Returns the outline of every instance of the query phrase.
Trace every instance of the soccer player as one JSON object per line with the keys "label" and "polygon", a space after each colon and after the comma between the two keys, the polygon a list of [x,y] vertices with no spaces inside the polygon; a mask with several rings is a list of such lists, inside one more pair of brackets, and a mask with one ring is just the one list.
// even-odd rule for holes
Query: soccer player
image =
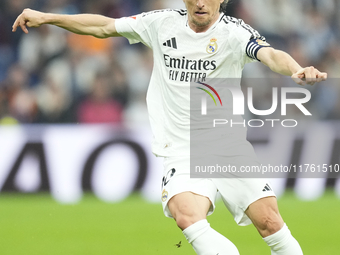
{"label": "soccer player", "polygon": [[17,18],[13,26],[13,32],[19,27],[28,34],[27,27],[38,27],[43,24],[52,24],[78,34],[91,35],[101,38],[124,36],[132,43],[141,42],[152,49],[154,54],[154,67],[147,95],[148,109],[154,138],[153,145],[153,153],[164,158],[164,173],[162,199],[165,216],[174,218],[188,241],[199,255],[235,255],[239,253],[235,245],[222,235],[211,228],[205,217],[214,210],[214,203],[217,191],[221,193],[222,199],[238,224],[242,225],[253,224],[270,248],[273,255],[301,255],[302,251],[299,245],[280,216],[275,195],[265,179],[234,179],[230,178],[214,179],[191,179],[189,172],[190,142],[189,123],[189,94],[180,93],[182,88],[189,87],[191,81],[204,81],[209,78],[240,78],[244,64],[254,61],[260,61],[276,73],[291,76],[297,84],[312,84],[326,79],[327,75],[310,66],[303,68],[288,54],[272,48],[259,33],[241,20],[224,15],[228,0],[183,0],[187,10],[162,10],[145,13],[131,17],[116,19],[91,14],[69,15],[58,15],[26,9]]}

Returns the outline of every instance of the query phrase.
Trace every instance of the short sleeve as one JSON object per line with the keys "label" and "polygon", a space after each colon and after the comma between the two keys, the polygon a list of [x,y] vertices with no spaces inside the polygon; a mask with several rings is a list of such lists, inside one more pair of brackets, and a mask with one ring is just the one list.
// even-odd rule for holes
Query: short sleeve
{"label": "short sleeve", "polygon": [[117,32],[122,36],[128,39],[130,44],[134,44],[140,42],[149,47],[152,48],[152,42],[157,33],[157,28],[160,19],[162,15],[163,10],[159,11],[156,11],[144,13],[134,16],[117,19],[115,23]]}
{"label": "short sleeve", "polygon": [[270,46],[266,41],[265,37],[261,36],[261,35],[257,30],[253,29],[250,25],[246,24],[243,20],[234,18],[235,17],[227,17],[228,21],[233,23],[236,25],[236,29],[234,31],[239,48],[239,53],[241,54],[243,61],[244,59],[244,64],[250,62],[257,61],[257,51],[262,47],[268,47]]}

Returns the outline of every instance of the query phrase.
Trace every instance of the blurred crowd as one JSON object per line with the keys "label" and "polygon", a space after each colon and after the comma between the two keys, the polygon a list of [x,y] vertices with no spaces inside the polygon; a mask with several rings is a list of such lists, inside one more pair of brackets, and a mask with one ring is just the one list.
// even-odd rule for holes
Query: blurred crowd
{"label": "blurred crowd", "polygon": [[[16,33],[11,32],[13,22],[23,9],[28,7],[32,9],[62,14],[95,13],[117,18],[157,9],[170,8],[185,8],[181,0],[0,0],[0,124],[33,123],[148,123],[148,118],[146,112],[145,97],[153,65],[152,52],[146,47],[140,44],[130,46],[125,38],[98,39],[94,37],[75,35],[57,27],[45,25],[35,29],[29,29],[29,34],[25,34],[19,29]],[[309,88],[313,95],[309,106],[319,119],[340,119],[340,87],[336,78],[340,78],[340,2],[336,0],[232,0],[229,6],[228,14],[242,19],[260,32],[276,48],[288,52],[303,66],[313,65],[320,70],[328,72],[330,79],[325,83]],[[247,65],[243,77],[253,78],[270,77],[279,77],[261,64]],[[255,94],[254,102],[271,102],[271,84],[266,84]]]}

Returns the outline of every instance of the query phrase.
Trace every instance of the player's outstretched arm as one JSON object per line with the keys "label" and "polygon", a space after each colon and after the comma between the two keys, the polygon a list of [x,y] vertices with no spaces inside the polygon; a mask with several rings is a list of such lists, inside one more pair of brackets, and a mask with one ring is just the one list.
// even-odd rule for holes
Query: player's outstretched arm
{"label": "player's outstretched arm", "polygon": [[98,38],[104,38],[111,37],[120,36],[117,32],[115,25],[115,19],[99,15],[93,14],[64,15],[48,13],[45,13],[29,9],[25,9],[17,18],[13,25],[13,32],[15,32],[19,26],[25,33],[29,33],[27,27],[38,27],[44,24],[48,24],[55,25],[70,31],[74,33],[85,35],[90,35],[94,36]]}
{"label": "player's outstretched arm", "polygon": [[308,84],[313,85],[317,82],[323,81],[327,79],[327,73],[321,72],[312,66],[303,68],[288,54],[282,51],[274,49],[270,47],[264,47],[266,48],[261,48],[258,52],[257,56],[260,61],[267,66],[273,71],[284,75],[291,76],[294,81],[298,84],[303,85]]}

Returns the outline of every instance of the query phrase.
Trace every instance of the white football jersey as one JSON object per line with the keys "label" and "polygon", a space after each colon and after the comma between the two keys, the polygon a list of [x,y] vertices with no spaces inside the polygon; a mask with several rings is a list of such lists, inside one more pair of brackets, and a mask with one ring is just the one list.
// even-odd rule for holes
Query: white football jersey
{"label": "white football jersey", "polygon": [[[227,16],[222,13],[216,23],[203,33],[195,33],[188,25],[187,10],[161,10],[141,14],[131,17],[116,19],[116,26],[117,32],[128,39],[131,44],[141,42],[153,50],[154,65],[147,96],[148,111],[154,138],[152,148],[154,154],[161,156],[183,156],[190,155],[190,82],[197,81],[203,82],[209,78],[241,78],[243,68],[245,64],[253,61],[257,57],[249,54],[252,58],[247,55],[246,48],[251,38],[261,38],[259,33],[241,20]],[[245,135],[239,139],[246,141]]]}

